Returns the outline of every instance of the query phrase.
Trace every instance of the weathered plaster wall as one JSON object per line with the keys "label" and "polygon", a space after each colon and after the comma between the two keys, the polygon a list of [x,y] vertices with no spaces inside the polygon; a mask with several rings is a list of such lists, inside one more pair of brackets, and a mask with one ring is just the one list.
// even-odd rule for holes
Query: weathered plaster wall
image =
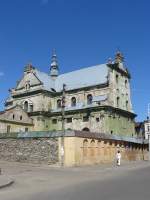
{"label": "weathered plaster wall", "polygon": [[[135,133],[134,125],[134,121],[127,117],[123,116],[119,114],[114,114],[107,112],[106,114],[106,112],[102,110],[102,111],[93,112],[89,113],[89,120],[86,122],[83,121],[83,117],[88,115],[87,113],[81,112],[77,114],[67,115],[66,113],[66,118],[71,118],[72,118],[72,122],[67,122],[67,119],[65,121],[65,129],[80,130],[84,129],[85,127],[89,129],[90,131],[95,132],[108,133],[120,135],[126,135],[133,136]],[[50,125],[51,130],[61,130],[62,126],[62,123],[61,116],[57,117],[53,117],[53,119],[57,119],[57,123],[55,124],[54,125],[51,121],[51,127]]]}
{"label": "weathered plaster wall", "polygon": [[142,151],[142,145],[140,144],[117,141],[113,141],[100,139],[95,139],[76,137],[68,137],[66,138],[65,139],[65,164],[66,166],[83,165],[89,165],[107,163],[115,163],[116,161],[116,154],[117,150],[120,150],[121,152],[122,157],[122,161],[143,160],[144,158],[147,159],[147,150],[146,146]]}
{"label": "weathered plaster wall", "polygon": [[[69,94],[66,90],[65,102],[65,106],[69,108],[71,107],[71,98],[74,97],[76,98],[76,102],[77,104],[81,104],[82,106],[86,106],[87,104],[87,98],[88,94],[90,94],[94,97],[95,96],[105,95],[107,94],[108,96],[109,92],[109,88],[108,87],[104,88],[98,88],[94,87],[96,88],[90,88],[87,90],[82,89],[79,91],[74,91],[71,93],[70,91]],[[61,94],[60,96],[58,96],[54,98],[53,97],[51,101],[52,103],[52,109],[57,109],[57,100],[62,98]],[[106,104],[108,104],[107,99],[105,103]]]}
{"label": "weathered plaster wall", "polygon": [[[110,69],[109,77],[110,95],[110,101],[112,101],[112,104],[114,107],[118,107],[124,110],[127,110],[133,112],[132,107],[131,101],[130,88],[130,80],[126,76],[121,74],[115,70]],[[117,105],[117,97],[119,97],[119,105]],[[126,101],[128,101],[128,105],[126,105]]]}
{"label": "weathered plaster wall", "polygon": [[135,134],[135,128],[134,121],[130,118],[122,116],[118,114],[111,115],[107,114],[109,115],[105,115],[105,129],[106,133],[110,133],[118,135],[130,136],[134,136]]}
{"label": "weathered plaster wall", "polygon": [[14,99],[13,104],[14,105],[18,104],[19,105],[23,107],[24,102],[27,101],[30,103],[30,101],[33,105],[33,111],[46,111],[50,110],[51,106],[51,98],[43,94],[34,94],[36,95],[32,95],[18,98]]}
{"label": "weathered plaster wall", "polygon": [[20,131],[25,132],[25,131],[27,127],[28,131],[32,131],[33,130],[33,126],[21,124],[22,123],[19,124],[6,122],[0,121],[0,133],[8,132],[7,131],[7,127],[10,126],[10,132],[22,132]]}

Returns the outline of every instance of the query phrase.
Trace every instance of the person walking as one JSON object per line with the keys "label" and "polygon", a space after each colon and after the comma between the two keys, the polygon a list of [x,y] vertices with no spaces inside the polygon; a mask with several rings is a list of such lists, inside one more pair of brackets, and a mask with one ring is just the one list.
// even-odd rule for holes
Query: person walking
{"label": "person walking", "polygon": [[121,160],[121,154],[119,150],[118,150],[116,155],[117,165],[118,166],[120,166]]}

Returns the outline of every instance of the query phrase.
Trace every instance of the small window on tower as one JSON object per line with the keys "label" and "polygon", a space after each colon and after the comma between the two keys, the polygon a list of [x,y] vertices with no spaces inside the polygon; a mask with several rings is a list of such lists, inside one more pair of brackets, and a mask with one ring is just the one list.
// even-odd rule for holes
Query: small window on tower
{"label": "small window on tower", "polygon": [[119,77],[117,73],[116,78],[116,83],[120,82],[119,81]]}
{"label": "small window on tower", "polygon": [[9,124],[7,127],[7,133],[10,133],[11,127]]}
{"label": "small window on tower", "polygon": [[126,108],[128,111],[128,101],[126,101]]}
{"label": "small window on tower", "polygon": [[129,81],[125,80],[125,88],[127,88],[128,82]]}
{"label": "small window on tower", "polygon": [[121,98],[117,97],[117,107],[119,107],[120,99]]}

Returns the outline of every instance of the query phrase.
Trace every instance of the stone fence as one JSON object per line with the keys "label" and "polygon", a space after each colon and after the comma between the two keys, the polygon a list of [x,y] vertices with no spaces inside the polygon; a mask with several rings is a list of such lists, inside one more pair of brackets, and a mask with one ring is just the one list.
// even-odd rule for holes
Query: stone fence
{"label": "stone fence", "polygon": [[0,133],[0,160],[15,161],[19,162],[49,164],[49,165],[56,164],[60,164],[61,158],[61,151],[62,139],[63,137],[64,149],[64,158],[63,162],[65,166],[88,165],[114,162],[117,150],[121,151],[123,161],[124,160],[140,160],[147,159],[148,146],[147,141],[143,141],[142,139],[123,137],[123,136],[112,135],[100,133],[95,133],[80,131],[64,131],[66,132],[58,131],[56,132],[53,131],[49,132],[31,132],[9,133]]}
{"label": "stone fence", "polygon": [[54,138],[48,137],[40,137],[34,136],[35,132],[32,137],[27,137],[19,136],[20,133],[16,133],[11,135],[6,136],[6,134],[1,134],[0,137],[0,160],[11,161],[19,162],[32,163],[52,164],[56,164],[59,162],[58,143],[58,138],[52,137]]}

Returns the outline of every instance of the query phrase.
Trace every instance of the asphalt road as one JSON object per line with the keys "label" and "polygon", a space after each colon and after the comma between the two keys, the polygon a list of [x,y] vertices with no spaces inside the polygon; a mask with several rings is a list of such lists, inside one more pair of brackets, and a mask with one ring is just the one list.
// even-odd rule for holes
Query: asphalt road
{"label": "asphalt road", "polygon": [[104,169],[99,169],[99,167],[95,167],[66,169],[52,169],[49,173],[49,169],[40,170],[42,169],[37,169],[33,171],[19,171],[22,173],[15,174],[16,178],[16,184],[10,188],[4,189],[0,191],[0,200],[51,200],[150,200],[150,165],[148,164],[138,167],[136,165],[132,166],[121,166],[120,168],[112,167],[114,168],[108,167]]}

